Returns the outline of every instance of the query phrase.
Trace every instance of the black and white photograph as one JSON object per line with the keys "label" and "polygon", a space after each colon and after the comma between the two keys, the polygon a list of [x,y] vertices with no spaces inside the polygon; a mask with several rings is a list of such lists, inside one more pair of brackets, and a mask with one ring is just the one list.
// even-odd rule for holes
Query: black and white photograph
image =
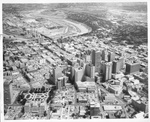
{"label": "black and white photograph", "polygon": [[76,1],[64,2],[35,3],[2,3],[2,41],[2,78],[1,84],[3,88],[2,97],[2,115],[4,120],[79,120],[83,119],[85,121],[89,119],[97,120],[99,121],[109,119],[136,119],[149,120],[149,109],[148,56],[148,2],[141,1],[135,2],[130,1],[124,2],[106,2],[102,1],[98,2],[80,2]]}

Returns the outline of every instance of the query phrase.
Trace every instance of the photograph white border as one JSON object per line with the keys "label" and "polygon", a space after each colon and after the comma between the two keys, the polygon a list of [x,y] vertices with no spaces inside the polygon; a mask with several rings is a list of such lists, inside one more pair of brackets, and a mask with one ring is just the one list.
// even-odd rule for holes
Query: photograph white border
{"label": "photograph white border", "polygon": [[[74,121],[86,121],[84,122],[91,121],[89,122],[93,121],[98,122],[100,121],[105,122],[116,121],[114,122],[120,121],[125,122],[129,121],[138,122],[146,122],[150,121],[150,115],[148,119],[109,119],[87,120],[88,119],[82,120],[4,120],[4,114],[3,110],[4,110],[3,104],[4,106],[3,97],[4,97],[3,94],[3,48],[2,37],[3,33],[2,28],[2,4],[5,3],[36,3],[76,3],[93,2],[147,2],[148,12],[147,10],[148,22],[148,41],[149,39],[149,21],[150,7],[149,0],[1,0],[0,3],[0,21],[1,26],[0,27],[0,58],[0,89],[0,117],[2,122],[5,121],[5,122],[9,121],[10,122],[16,121],[23,122],[21,121],[26,122],[26,121],[29,122],[37,121],[40,122],[51,121],[55,122],[60,121],[69,121],[67,122]],[[148,52],[148,59],[150,58],[149,55],[149,49]],[[150,69],[149,68],[149,62],[148,65],[148,73]],[[148,47],[150,47],[149,41],[148,43]],[[150,89],[149,91],[149,99],[150,97]],[[148,76],[149,78],[149,73]]]}

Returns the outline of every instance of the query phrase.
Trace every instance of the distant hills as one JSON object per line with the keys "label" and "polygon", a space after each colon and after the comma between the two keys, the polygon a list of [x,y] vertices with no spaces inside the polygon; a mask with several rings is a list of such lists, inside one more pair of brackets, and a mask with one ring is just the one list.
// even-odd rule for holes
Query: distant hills
{"label": "distant hills", "polygon": [[88,6],[86,7],[91,6],[99,7],[102,6],[109,7],[113,7],[117,8],[115,7],[121,8],[126,10],[135,11],[140,11],[147,12],[147,3],[145,2],[117,2],[103,3],[99,2],[101,3],[49,3],[51,4],[47,3],[43,4],[41,3],[42,4],[37,3],[33,4],[34,3],[28,4],[22,4],[24,3],[16,4],[3,4],[2,7],[4,12],[9,13],[15,13],[20,11],[29,10],[41,9],[46,7],[49,8],[66,8],[73,7]]}

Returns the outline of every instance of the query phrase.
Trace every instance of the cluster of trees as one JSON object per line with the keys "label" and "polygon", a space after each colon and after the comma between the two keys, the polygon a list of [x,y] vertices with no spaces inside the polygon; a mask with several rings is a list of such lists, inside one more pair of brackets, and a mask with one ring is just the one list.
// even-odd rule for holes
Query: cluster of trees
{"label": "cluster of trees", "polygon": [[26,105],[25,104],[27,100],[24,98],[24,94],[22,93],[20,94],[19,94],[17,98],[17,102],[22,105]]}
{"label": "cluster of trees", "polygon": [[126,40],[127,42],[127,44],[132,44],[139,45],[145,43],[147,43],[148,39],[147,41],[147,28],[143,26],[137,25],[132,25],[124,24],[126,25],[122,25],[118,27],[113,30],[113,36],[117,37],[118,42],[123,41],[121,40]]}
{"label": "cluster of trees", "polygon": [[61,37],[57,39],[57,42],[60,43],[69,43],[74,42],[74,39],[70,37],[64,37],[66,38]]}
{"label": "cluster of trees", "polygon": [[46,91],[45,87],[43,85],[42,88],[33,88],[28,92],[31,93],[45,93]]}
{"label": "cluster of trees", "polygon": [[49,92],[49,96],[46,102],[49,103],[51,101],[49,100],[53,100],[52,99],[55,95],[55,93],[56,87],[52,87],[51,91]]}
{"label": "cluster of trees", "polygon": [[85,24],[92,28],[92,31],[94,31],[101,27],[108,29],[110,29],[113,25],[110,21],[102,19],[90,14],[86,13],[77,13],[73,12],[75,13],[69,12],[67,14],[68,19],[71,19]]}

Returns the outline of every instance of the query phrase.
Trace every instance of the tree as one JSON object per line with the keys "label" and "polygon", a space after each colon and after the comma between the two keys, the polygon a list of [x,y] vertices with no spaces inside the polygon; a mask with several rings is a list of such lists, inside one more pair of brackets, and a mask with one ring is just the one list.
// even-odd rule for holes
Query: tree
{"label": "tree", "polygon": [[21,103],[23,105],[25,105],[26,101],[28,100],[24,99],[23,99]]}
{"label": "tree", "polygon": [[43,94],[45,92],[45,88],[46,87],[42,86],[41,91]]}
{"label": "tree", "polygon": [[47,116],[47,114],[45,110],[44,112],[44,116]]}

